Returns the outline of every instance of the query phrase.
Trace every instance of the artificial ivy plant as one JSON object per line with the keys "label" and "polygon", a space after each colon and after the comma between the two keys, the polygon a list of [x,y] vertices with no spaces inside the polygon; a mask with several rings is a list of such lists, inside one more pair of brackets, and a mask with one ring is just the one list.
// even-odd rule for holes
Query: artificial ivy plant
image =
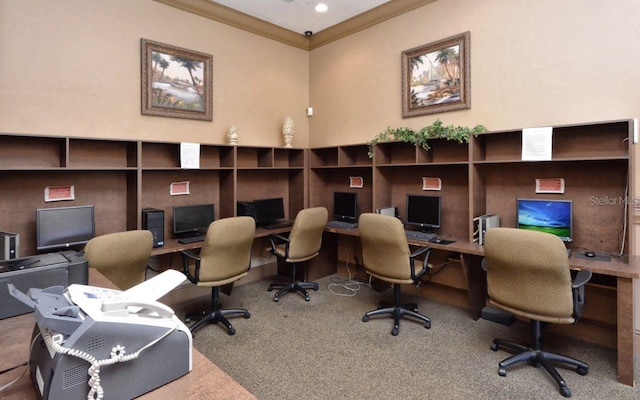
{"label": "artificial ivy plant", "polygon": [[430,149],[428,142],[429,139],[440,138],[457,141],[459,143],[468,143],[471,135],[475,135],[487,131],[486,127],[482,125],[477,125],[473,128],[449,125],[445,126],[438,118],[432,125],[426,126],[417,131],[406,127],[394,128],[388,127],[367,143],[369,150],[368,154],[369,158],[373,158],[373,146],[380,142],[395,140],[400,140],[404,142],[419,146],[426,150]]}

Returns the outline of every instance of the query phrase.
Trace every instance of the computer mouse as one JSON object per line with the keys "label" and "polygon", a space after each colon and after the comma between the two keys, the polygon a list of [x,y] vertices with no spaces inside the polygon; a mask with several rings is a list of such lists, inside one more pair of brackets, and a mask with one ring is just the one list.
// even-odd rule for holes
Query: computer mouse
{"label": "computer mouse", "polygon": [[592,251],[585,251],[584,255],[587,257],[592,258],[596,256],[596,254]]}

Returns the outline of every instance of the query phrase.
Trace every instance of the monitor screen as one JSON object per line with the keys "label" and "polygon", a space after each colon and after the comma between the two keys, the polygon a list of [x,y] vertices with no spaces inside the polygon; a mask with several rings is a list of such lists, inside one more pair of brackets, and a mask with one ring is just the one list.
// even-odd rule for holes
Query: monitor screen
{"label": "monitor screen", "polygon": [[357,213],[357,193],[349,192],[334,192],[333,211],[333,215],[335,219],[350,222],[355,222],[358,216]]}
{"label": "monitor screen", "polygon": [[256,219],[256,223],[258,224],[276,221],[285,217],[284,210],[284,203],[283,198],[279,198],[259,199],[254,201]]}
{"label": "monitor screen", "polygon": [[441,196],[415,195],[407,194],[406,220],[406,224],[419,227],[423,230],[430,228],[439,228],[441,224]]}
{"label": "monitor screen", "polygon": [[86,206],[78,206],[36,209],[36,245],[38,251],[49,250],[57,250],[85,244],[95,236],[94,205],[88,205]]}
{"label": "monitor screen", "polygon": [[568,242],[572,241],[572,200],[550,200],[528,199],[516,199],[516,218],[517,228],[522,229],[527,229],[545,232],[553,234],[559,237],[564,241]]}
{"label": "monitor screen", "polygon": [[178,206],[173,207],[173,233],[178,236],[192,234],[204,234],[210,225],[214,220],[214,204],[202,204],[198,205]]}

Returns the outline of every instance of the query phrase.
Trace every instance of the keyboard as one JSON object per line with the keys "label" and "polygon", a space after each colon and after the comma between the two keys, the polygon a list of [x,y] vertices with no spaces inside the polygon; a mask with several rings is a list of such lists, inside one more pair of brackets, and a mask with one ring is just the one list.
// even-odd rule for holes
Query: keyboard
{"label": "keyboard", "polygon": [[342,229],[347,230],[354,229],[358,227],[358,223],[351,223],[349,222],[332,220],[328,222],[326,226],[329,228]]}
{"label": "keyboard", "polygon": [[202,236],[194,236],[182,238],[178,239],[178,242],[182,244],[186,244],[193,243],[197,242],[204,241],[205,237],[204,235]]}
{"label": "keyboard", "polygon": [[293,225],[293,221],[277,221],[277,222],[267,224],[263,224],[259,225],[263,228],[269,230],[274,229],[290,227]]}
{"label": "keyboard", "polygon": [[405,232],[407,239],[423,241],[428,242],[434,241],[437,237],[437,234],[433,233],[424,232],[408,230],[405,230]]}

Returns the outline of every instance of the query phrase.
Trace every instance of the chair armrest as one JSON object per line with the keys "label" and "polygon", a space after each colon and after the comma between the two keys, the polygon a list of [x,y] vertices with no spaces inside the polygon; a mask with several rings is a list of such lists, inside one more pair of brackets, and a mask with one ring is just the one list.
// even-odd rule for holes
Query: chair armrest
{"label": "chair armrest", "polygon": [[[430,270],[428,262],[429,262],[430,253],[431,249],[430,247],[421,247],[410,254],[411,278],[415,281],[419,280],[422,276]],[[415,258],[424,254],[424,258],[422,268],[416,275],[415,270]]]}
{"label": "chair armrest", "polygon": [[270,234],[269,237],[271,245],[271,247],[270,252],[275,255],[277,253],[275,252],[277,244],[282,243],[286,243],[286,254],[288,254],[289,245],[290,241],[289,238],[286,237],[280,234]]}
{"label": "chair armrest", "polygon": [[[183,272],[192,283],[197,283],[199,279],[199,275],[200,263],[201,259],[198,255],[191,251],[185,250],[180,251],[183,264]],[[191,275],[189,268],[189,260],[195,260],[195,274]]]}
{"label": "chair armrest", "polygon": [[585,284],[590,280],[592,276],[592,272],[587,270],[580,270],[576,276],[572,283],[573,301],[573,313],[572,315],[576,321],[580,317],[585,301]]}

